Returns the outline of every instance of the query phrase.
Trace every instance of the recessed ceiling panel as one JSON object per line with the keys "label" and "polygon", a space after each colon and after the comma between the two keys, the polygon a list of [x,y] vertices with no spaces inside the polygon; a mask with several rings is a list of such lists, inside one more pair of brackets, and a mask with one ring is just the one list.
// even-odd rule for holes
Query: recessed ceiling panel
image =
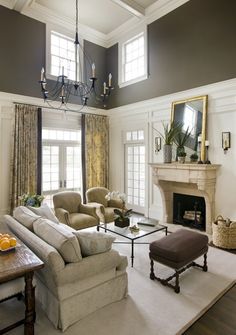
{"label": "recessed ceiling panel", "polygon": [[156,0],[135,0],[135,2],[139,4],[141,6],[146,9],[146,8],[156,2]]}
{"label": "recessed ceiling panel", "polygon": [[[133,18],[131,14],[110,0],[79,0],[79,22],[106,34],[117,28],[131,18]],[[37,3],[53,11],[54,13],[63,17],[64,16],[71,18],[75,18],[75,8],[76,0],[36,0]],[[152,0],[147,0],[144,2],[149,2]]]}

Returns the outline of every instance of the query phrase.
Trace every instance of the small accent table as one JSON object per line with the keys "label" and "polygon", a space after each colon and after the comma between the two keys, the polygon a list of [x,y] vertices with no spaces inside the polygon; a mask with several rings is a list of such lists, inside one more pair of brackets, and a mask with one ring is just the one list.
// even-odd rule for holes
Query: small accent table
{"label": "small accent table", "polygon": [[[0,329],[0,334],[3,334],[20,325],[24,324],[24,335],[32,335],[34,334],[35,308],[35,289],[32,282],[34,271],[39,269],[43,267],[44,263],[21,241],[17,237],[17,241],[19,244],[14,251],[4,252],[0,252],[0,290],[1,288],[1,284],[20,277],[25,277],[25,318],[3,329]],[[11,232],[10,234],[14,236]]]}
{"label": "small accent table", "polygon": [[137,244],[146,244],[146,242],[134,242],[137,240],[144,237],[159,231],[165,231],[165,235],[167,235],[167,226],[162,225],[158,224],[153,227],[148,227],[143,229],[139,227],[140,228],[138,232],[133,232],[133,234],[129,228],[130,227],[120,228],[114,225],[114,223],[111,223],[107,224],[103,224],[98,227],[101,228],[105,230],[106,233],[106,231],[119,235],[131,241],[129,242],[115,242],[118,243],[123,243],[127,244],[127,243],[131,244],[131,265],[133,268],[134,258],[134,245]]}

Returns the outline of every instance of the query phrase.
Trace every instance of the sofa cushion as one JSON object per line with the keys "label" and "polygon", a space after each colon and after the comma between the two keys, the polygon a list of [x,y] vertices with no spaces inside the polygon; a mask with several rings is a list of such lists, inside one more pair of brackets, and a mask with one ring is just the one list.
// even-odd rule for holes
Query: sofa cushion
{"label": "sofa cushion", "polygon": [[113,243],[115,239],[116,238],[108,234],[99,232],[73,232],[74,235],[77,236],[80,246],[82,255],[84,256],[88,256],[92,255],[106,252],[110,250]]}
{"label": "sofa cushion", "polygon": [[43,204],[39,207],[34,207],[28,206],[29,209],[36,214],[42,217],[50,220],[56,223],[59,223],[59,221],[55,215],[54,214],[50,207],[45,203],[46,204]]}
{"label": "sofa cushion", "polygon": [[82,260],[82,257],[79,243],[75,235],[69,230],[65,229],[64,225],[57,224],[47,219],[43,219],[41,218],[33,223],[33,227],[35,234],[42,238],[46,242],[55,248],[61,255],[65,262],[70,263],[78,262]]}
{"label": "sofa cushion", "polygon": [[13,212],[13,217],[19,222],[27,228],[32,231],[33,231],[33,223],[41,217],[42,216],[37,215],[31,211],[31,210],[24,206],[20,206],[16,208],[15,208]]}

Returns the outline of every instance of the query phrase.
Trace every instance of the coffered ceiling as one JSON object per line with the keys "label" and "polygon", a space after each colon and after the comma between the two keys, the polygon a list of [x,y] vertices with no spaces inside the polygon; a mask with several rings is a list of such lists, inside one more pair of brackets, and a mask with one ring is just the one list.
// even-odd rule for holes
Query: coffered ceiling
{"label": "coffered ceiling", "polygon": [[[133,28],[141,22],[148,23],[166,14],[170,11],[180,6],[190,0],[79,0],[79,22],[81,27],[86,27],[86,31],[94,34],[104,42],[113,39],[114,41],[114,36]],[[23,14],[37,19],[46,23],[48,22],[61,25],[70,30],[74,30],[75,16],[75,8],[76,0],[0,0],[0,4]]]}

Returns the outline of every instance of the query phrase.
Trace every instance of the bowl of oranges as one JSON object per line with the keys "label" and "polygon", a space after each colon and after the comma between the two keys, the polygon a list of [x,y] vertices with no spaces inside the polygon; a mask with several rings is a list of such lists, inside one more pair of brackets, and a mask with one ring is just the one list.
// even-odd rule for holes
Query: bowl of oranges
{"label": "bowl of oranges", "polygon": [[7,233],[0,233],[0,251],[5,252],[5,251],[14,250],[17,244],[17,240],[14,237]]}

